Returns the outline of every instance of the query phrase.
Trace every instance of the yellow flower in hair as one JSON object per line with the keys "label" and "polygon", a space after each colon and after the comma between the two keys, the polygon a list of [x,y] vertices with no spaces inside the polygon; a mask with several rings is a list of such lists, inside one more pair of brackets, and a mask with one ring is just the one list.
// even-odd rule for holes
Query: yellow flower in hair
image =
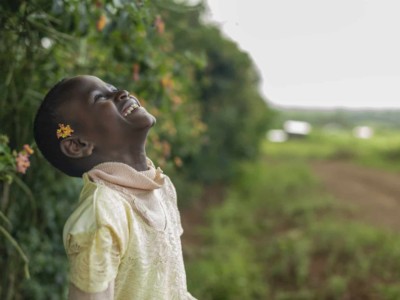
{"label": "yellow flower in hair", "polygon": [[59,129],[57,129],[57,138],[65,138],[69,136],[71,136],[74,131],[70,126],[70,125],[58,124],[59,125]]}

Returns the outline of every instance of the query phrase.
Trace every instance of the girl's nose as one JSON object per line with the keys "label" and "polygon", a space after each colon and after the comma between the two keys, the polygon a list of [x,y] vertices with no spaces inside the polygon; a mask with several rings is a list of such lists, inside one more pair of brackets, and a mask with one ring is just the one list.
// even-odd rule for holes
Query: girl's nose
{"label": "girl's nose", "polygon": [[129,97],[129,95],[128,91],[124,90],[121,90],[117,92],[114,99],[115,99],[116,102],[118,102],[125,99]]}

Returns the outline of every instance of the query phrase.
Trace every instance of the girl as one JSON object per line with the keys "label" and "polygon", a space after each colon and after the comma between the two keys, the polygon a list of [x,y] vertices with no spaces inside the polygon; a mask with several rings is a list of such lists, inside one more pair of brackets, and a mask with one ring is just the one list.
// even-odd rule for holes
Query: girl
{"label": "girl", "polygon": [[70,286],[69,299],[116,299],[120,300],[143,299],[194,299],[187,290],[180,238],[182,231],[174,187],[169,178],[147,158],[145,148],[146,140],[149,130],[157,120],[140,105],[138,100],[126,91],[118,89],[93,76],[77,76],[59,82],[47,94],[37,113],[34,124],[34,135],[38,146],[45,157],[52,165],[70,176],[83,177],[84,185],[76,208],[65,224],[63,238],[70,265]]}

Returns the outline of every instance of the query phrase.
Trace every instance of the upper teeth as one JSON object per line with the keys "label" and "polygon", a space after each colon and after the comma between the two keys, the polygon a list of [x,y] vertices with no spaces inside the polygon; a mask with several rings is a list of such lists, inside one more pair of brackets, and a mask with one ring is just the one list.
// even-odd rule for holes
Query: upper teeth
{"label": "upper teeth", "polygon": [[126,116],[132,112],[134,110],[139,107],[136,103],[135,103],[131,105],[127,110],[124,115],[125,116]]}

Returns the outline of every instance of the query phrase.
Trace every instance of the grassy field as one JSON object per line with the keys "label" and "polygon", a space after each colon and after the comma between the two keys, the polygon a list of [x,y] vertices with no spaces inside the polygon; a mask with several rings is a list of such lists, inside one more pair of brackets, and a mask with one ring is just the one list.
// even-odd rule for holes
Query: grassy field
{"label": "grassy field", "polygon": [[300,139],[290,140],[285,143],[273,143],[265,142],[263,150],[266,156],[272,159],[284,160],[285,159],[306,161],[313,160],[328,159],[349,160],[367,166],[391,171],[400,172],[400,131],[387,131],[379,132],[370,139],[358,139],[354,137],[350,131],[324,132],[318,130],[305,139]]}
{"label": "grassy field", "polygon": [[204,238],[203,246],[195,249],[187,267],[189,289],[200,299],[271,299],[275,300],[318,299],[400,299],[400,239],[398,234],[370,226],[350,218],[348,211],[323,190],[319,181],[311,172],[308,164],[310,160],[334,159],[349,160],[372,167],[394,171],[400,171],[399,157],[400,138],[393,133],[379,136],[371,140],[354,140],[350,134],[345,134],[330,136],[316,135],[307,140],[299,140],[281,144],[265,143],[265,157],[257,163],[244,165],[240,176],[230,188],[223,203],[209,210],[205,224],[200,229]]}

